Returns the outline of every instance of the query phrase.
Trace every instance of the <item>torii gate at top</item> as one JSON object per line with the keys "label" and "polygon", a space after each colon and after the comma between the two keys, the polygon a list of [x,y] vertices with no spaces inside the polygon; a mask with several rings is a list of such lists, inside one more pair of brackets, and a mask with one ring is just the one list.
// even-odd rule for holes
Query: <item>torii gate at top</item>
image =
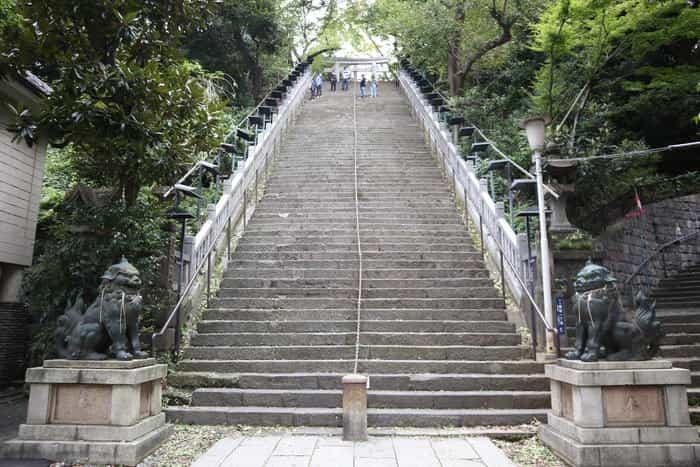
{"label": "torii gate at top", "polygon": [[[332,71],[339,77],[341,77],[340,72],[348,68],[351,73],[353,73],[353,79],[357,80],[358,76],[358,73],[376,73],[385,71],[387,66],[391,61],[389,57],[362,57],[358,58],[338,57],[333,57],[330,61],[334,62]],[[380,65],[382,69],[379,69]]]}

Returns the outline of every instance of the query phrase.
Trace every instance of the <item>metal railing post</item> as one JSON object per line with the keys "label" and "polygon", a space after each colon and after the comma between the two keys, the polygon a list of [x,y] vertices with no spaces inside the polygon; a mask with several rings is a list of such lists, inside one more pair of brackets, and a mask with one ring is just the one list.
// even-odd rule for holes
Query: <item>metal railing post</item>
{"label": "metal railing post", "polygon": [[254,204],[256,204],[257,205],[259,193],[258,188],[259,168],[256,168],[255,177],[255,189]]}
{"label": "metal railing post", "polygon": [[481,251],[482,259],[484,259],[485,255],[484,241],[483,226],[483,222],[481,214],[479,217],[480,227],[480,235]]}
{"label": "metal railing post", "polygon": [[469,215],[468,206],[467,189],[465,184],[464,189],[464,203],[465,217],[465,221],[467,232],[469,229]]}
{"label": "metal railing post", "polygon": [[210,305],[211,291],[211,251],[210,251],[207,256],[207,292],[206,305],[208,309]]}
{"label": "metal railing post", "polygon": [[502,297],[505,301],[506,295],[506,287],[505,280],[504,265],[503,252],[501,248],[499,246],[500,260],[500,271],[501,279],[502,293]]}
{"label": "metal railing post", "polygon": [[243,229],[245,230],[247,226],[247,188],[246,190],[244,186],[243,189]]}
{"label": "metal railing post", "polygon": [[230,260],[231,256],[231,242],[232,238],[231,231],[231,217],[229,216],[227,223],[227,260]]}

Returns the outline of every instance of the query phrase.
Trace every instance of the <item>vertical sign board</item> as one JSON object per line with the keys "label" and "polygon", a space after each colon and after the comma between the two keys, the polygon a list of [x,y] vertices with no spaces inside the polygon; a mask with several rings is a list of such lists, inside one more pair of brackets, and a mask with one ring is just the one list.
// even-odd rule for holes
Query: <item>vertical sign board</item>
{"label": "vertical sign board", "polygon": [[566,327],[564,309],[564,299],[561,295],[556,297],[555,301],[556,305],[556,318],[558,336],[559,334],[561,336],[566,334]]}

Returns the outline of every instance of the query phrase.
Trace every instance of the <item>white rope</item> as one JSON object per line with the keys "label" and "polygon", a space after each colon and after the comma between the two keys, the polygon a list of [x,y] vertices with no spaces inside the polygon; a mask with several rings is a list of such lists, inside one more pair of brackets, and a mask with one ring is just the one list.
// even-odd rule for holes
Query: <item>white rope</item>
{"label": "white rope", "polygon": [[357,122],[357,115],[356,84],[353,88],[353,135],[354,139],[353,144],[354,166],[354,193],[356,221],[356,229],[358,256],[358,296],[357,301],[356,324],[355,359],[353,373],[357,374],[358,371],[360,344],[361,312],[362,292],[363,260],[360,233],[359,198],[358,191],[358,166],[357,143],[358,139]]}

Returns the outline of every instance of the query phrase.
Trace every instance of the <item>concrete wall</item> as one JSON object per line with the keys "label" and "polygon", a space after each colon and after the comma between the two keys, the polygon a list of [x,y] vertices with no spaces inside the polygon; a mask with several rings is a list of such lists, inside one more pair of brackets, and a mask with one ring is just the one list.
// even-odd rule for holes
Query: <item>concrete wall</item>
{"label": "concrete wall", "polygon": [[[599,237],[596,247],[602,258],[604,264],[611,269],[620,282],[629,278],[643,261],[648,258],[662,245],[700,229],[700,195],[697,194],[663,201],[644,207],[645,211],[643,217],[624,219],[611,226]],[[669,276],[689,266],[700,264],[700,236],[668,248],[665,253],[652,260],[644,270],[641,278],[632,280],[634,287],[638,287],[639,280],[647,287],[654,287],[664,275],[664,269]]]}

